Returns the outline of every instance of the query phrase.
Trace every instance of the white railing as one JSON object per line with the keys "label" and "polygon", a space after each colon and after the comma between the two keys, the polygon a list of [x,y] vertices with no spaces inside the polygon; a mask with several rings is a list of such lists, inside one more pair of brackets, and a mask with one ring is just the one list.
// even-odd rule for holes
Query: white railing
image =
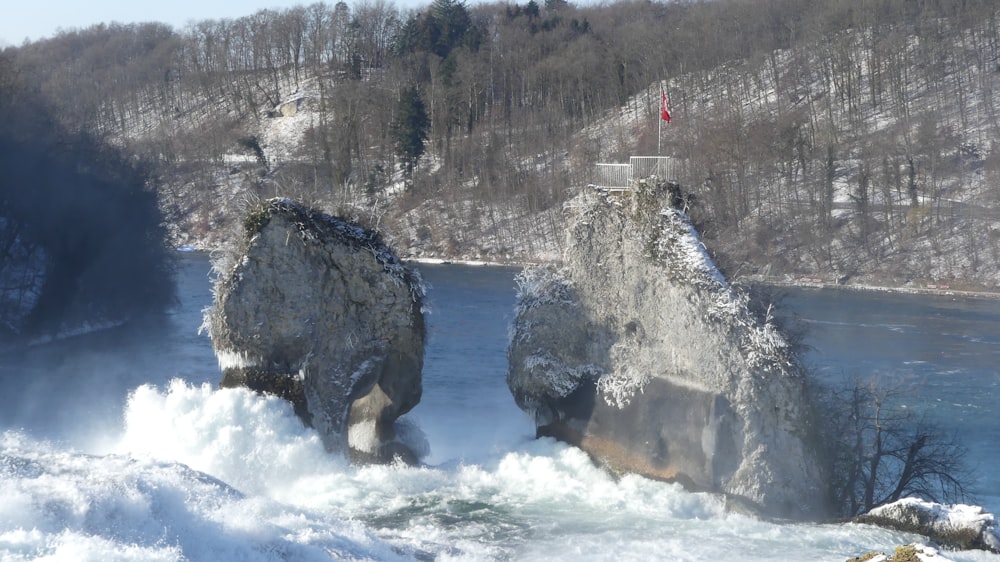
{"label": "white railing", "polygon": [[629,164],[599,163],[595,166],[594,180],[591,185],[598,189],[609,191],[623,191],[631,189],[633,180],[645,179],[654,176],[662,180],[672,181],[676,179],[675,168],[677,163],[671,157],[647,156],[632,156]]}
{"label": "white railing", "polygon": [[672,158],[659,156],[632,156],[630,159],[630,165],[632,169],[632,177],[636,179],[646,178],[654,176],[662,180],[675,180],[674,167],[674,162]]}
{"label": "white railing", "polygon": [[631,188],[632,172],[631,164],[596,163],[595,176],[592,185],[599,189],[613,191],[623,191]]}

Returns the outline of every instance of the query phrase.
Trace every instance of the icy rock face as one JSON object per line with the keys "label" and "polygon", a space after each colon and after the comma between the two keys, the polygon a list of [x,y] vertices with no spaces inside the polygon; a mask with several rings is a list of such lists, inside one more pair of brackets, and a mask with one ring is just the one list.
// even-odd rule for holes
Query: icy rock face
{"label": "icy rock face", "polygon": [[865,514],[855,518],[855,522],[871,524],[925,536],[935,542],[945,546],[964,550],[979,549],[1000,553],[1000,528],[993,514],[986,512],[982,507],[958,504],[954,505],[945,505],[913,498],[905,498],[896,502],[875,508]]}
{"label": "icy rock face", "polygon": [[396,457],[412,463],[417,459],[411,447],[397,438],[395,420],[420,402],[424,343],[424,323],[421,309],[424,290],[419,277],[401,263],[374,232],[283,199],[271,199],[247,216],[244,245],[228,271],[222,271],[216,283],[214,306],[206,313],[206,322],[223,375],[222,387],[242,386],[283,397],[292,402],[303,422],[316,428],[330,451],[349,451],[351,458],[361,462],[390,462]]}
{"label": "icy rock face", "polygon": [[673,206],[666,186],[639,186],[620,200],[593,192],[583,193],[567,205],[571,224],[562,268],[540,267],[526,270],[519,279],[518,306],[510,334],[508,384],[518,405],[535,417],[538,436],[552,436],[581,447],[610,468],[680,482],[694,489],[725,493],[755,511],[775,517],[815,518],[825,514],[824,480],[812,439],[802,371],[784,338],[772,324],[749,313],[745,296],[731,288],[713,265],[685,213]]}

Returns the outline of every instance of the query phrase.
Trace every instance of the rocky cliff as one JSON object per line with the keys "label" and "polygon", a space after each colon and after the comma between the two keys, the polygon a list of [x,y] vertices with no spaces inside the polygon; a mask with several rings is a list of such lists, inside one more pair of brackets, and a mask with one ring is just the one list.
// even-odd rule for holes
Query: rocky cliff
{"label": "rocky cliff", "polygon": [[246,218],[244,241],[216,281],[214,305],[205,318],[223,374],[222,386],[243,386],[281,396],[292,402],[298,415],[321,433],[328,450],[349,450],[354,460],[384,462],[400,457],[413,462],[417,456],[409,444],[401,442],[396,431],[396,419],[420,402],[424,341],[422,308],[423,286],[416,274],[404,266],[373,231],[281,199],[270,199]]}
{"label": "rocky cliff", "polygon": [[821,516],[825,510],[823,475],[810,439],[810,417],[802,371],[784,337],[766,317],[762,319],[749,312],[747,296],[733,289],[715,268],[685,213],[674,206],[681,202],[664,187],[640,185],[622,197],[613,198],[591,191],[579,196],[568,204],[570,228],[562,267],[529,268],[521,275],[518,306],[510,337],[508,383],[519,406],[534,416],[539,435],[553,436],[579,446],[612,468],[685,483],[689,488],[725,493],[770,516],[804,518]]}

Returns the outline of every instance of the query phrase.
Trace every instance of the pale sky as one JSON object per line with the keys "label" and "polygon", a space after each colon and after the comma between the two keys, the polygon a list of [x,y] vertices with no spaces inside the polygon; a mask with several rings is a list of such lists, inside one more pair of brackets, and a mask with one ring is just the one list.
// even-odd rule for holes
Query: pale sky
{"label": "pale sky", "polygon": [[[130,23],[154,21],[165,23],[180,31],[190,21],[209,19],[234,18],[251,14],[262,9],[278,9],[315,3],[319,0],[64,0],[12,0],[5,2],[0,14],[0,46],[18,46],[27,38],[35,40],[53,36],[58,29],[85,28],[98,23]],[[395,0],[394,4],[402,11],[429,5],[432,0]],[[332,6],[338,0],[326,0],[327,4]],[[354,0],[346,0],[349,5],[355,4]]]}

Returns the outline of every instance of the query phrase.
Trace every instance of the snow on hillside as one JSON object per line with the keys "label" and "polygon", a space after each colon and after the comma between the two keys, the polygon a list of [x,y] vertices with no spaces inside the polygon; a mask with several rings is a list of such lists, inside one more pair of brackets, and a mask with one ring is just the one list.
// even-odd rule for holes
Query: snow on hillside
{"label": "snow on hillside", "polygon": [[[708,71],[672,77],[654,83],[600,121],[581,131],[577,143],[595,149],[597,162],[628,162],[628,156],[655,154],[659,135],[662,152],[679,164],[676,181],[701,199],[693,214],[710,220],[721,212],[737,214],[734,201],[749,202],[745,218],[733,226],[741,236],[708,236],[706,242],[715,253],[730,254],[750,270],[788,281],[804,277],[831,283],[845,282],[920,287],[1000,288],[1000,215],[994,189],[1000,178],[989,165],[996,158],[998,126],[994,108],[1000,103],[1000,73],[981,71],[973,62],[977,54],[968,33],[955,33],[948,48],[950,65],[937,80],[915,67],[903,71],[911,79],[900,92],[874,94],[883,85],[873,78],[885,69],[872,67],[869,57],[860,56],[874,40],[870,32],[849,31],[820,45],[775,52],[769,61],[734,61]],[[857,49],[849,73],[856,83],[831,75],[831,44]],[[823,182],[827,173],[831,189],[827,212],[830,232],[826,239],[810,240],[822,219]],[[669,95],[673,120],[670,124],[659,122],[660,91]],[[920,40],[910,35],[901,49],[916,63]],[[784,143],[797,143],[800,147],[783,161]]]}
{"label": "snow on hillside", "polygon": [[283,97],[279,104],[260,123],[259,132],[260,144],[272,165],[295,160],[300,152],[300,147],[308,130],[317,124],[320,93],[319,79],[313,78],[304,81]]}
{"label": "snow on hillside", "polygon": [[[408,194],[401,168],[393,170],[386,186],[372,195],[357,187],[331,186],[323,191],[329,195],[319,198],[293,182],[280,179],[275,174],[297,165],[313,165],[312,158],[304,148],[311,128],[318,125],[321,89],[317,78],[310,78],[289,87],[278,104],[264,111],[255,122],[244,124],[246,138],[257,138],[268,168],[263,170],[257,158],[243,147],[234,144],[219,164],[196,169],[186,175],[183,168],[172,178],[164,196],[166,206],[184,209],[174,214],[182,218],[170,226],[174,243],[207,250],[218,248],[233,238],[241,223],[239,219],[253,201],[270,197],[289,197],[333,214],[365,223],[380,230],[388,243],[404,258],[474,261],[505,263],[558,259],[563,236],[561,213],[557,207],[535,215],[520,212],[517,205],[505,205],[502,210],[481,208],[472,198],[477,178],[468,178],[463,189],[469,193],[469,198],[437,197],[416,201]],[[421,159],[420,171],[432,176],[441,170],[442,159],[431,151]],[[547,163],[531,162],[524,166],[539,166]],[[538,159],[551,159],[552,155],[539,155]]]}
{"label": "snow on hillside", "polygon": [[[309,148],[310,130],[320,122],[321,91],[328,95],[339,87],[336,78],[282,79],[283,95],[273,107],[262,108],[254,121],[239,123],[240,133],[259,142],[267,168],[245,147],[234,145],[221,163],[170,179],[165,201],[176,208],[175,242],[208,249],[224,243],[247,198],[288,197],[377,226],[401,255],[410,257],[520,262],[558,259],[565,225],[558,204],[527,205],[534,183],[570,178],[564,201],[586,186],[596,162],[627,162],[629,156],[669,155],[677,165],[675,180],[698,197],[691,216],[715,224],[704,239],[715,256],[743,265],[743,273],[791,283],[797,280],[913,287],[1000,288],[1000,213],[993,187],[1000,179],[1000,149],[994,150],[998,127],[994,109],[1000,102],[1000,73],[982,71],[969,34],[957,33],[950,39],[947,70],[934,79],[917,67],[922,42],[912,35],[899,43],[911,66],[901,72],[910,79],[897,91],[883,91],[886,63],[876,64],[866,50],[877,39],[871,33],[854,30],[753,61],[731,61],[716,68],[659,79],[606,116],[580,130],[571,147],[554,147],[538,155],[507,154],[512,178],[535,177],[508,201],[484,203],[482,193],[495,188],[474,175],[455,173],[430,143],[417,168],[425,187],[411,192],[399,168],[388,170],[375,192],[360,185],[331,186],[299,186],[307,176],[282,176],[283,171],[314,165],[316,146]],[[659,119],[660,91],[668,95],[674,121],[665,124]],[[225,113],[218,100],[198,106],[203,115]],[[195,127],[201,118],[193,113],[180,119],[179,129]]]}

